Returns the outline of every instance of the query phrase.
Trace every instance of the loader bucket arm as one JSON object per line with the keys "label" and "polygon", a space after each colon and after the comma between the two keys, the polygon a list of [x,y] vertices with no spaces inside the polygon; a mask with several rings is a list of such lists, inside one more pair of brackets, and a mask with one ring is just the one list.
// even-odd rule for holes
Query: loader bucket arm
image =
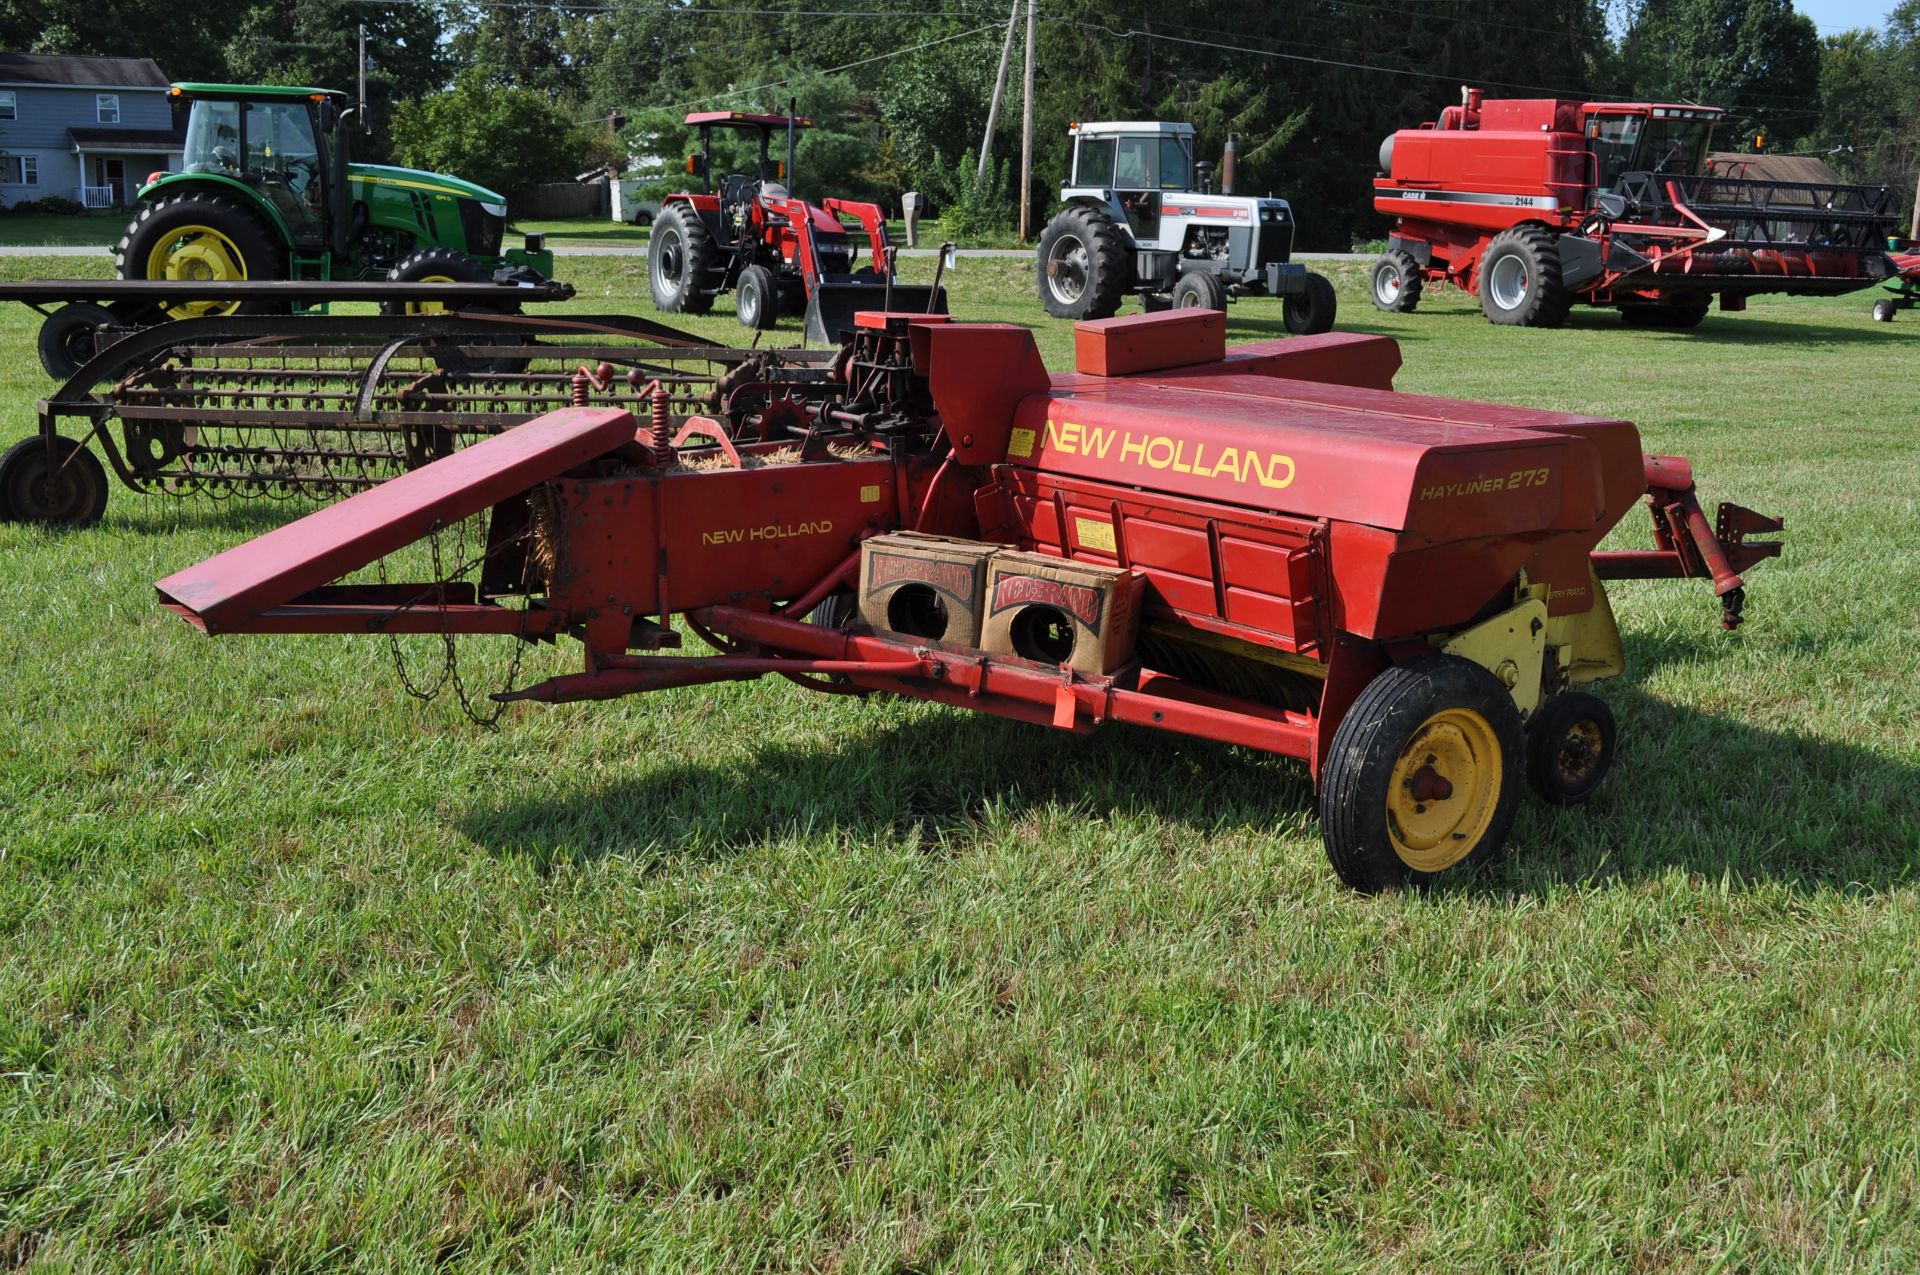
{"label": "loader bucket arm", "polygon": [[[421,585],[322,587],[390,553],[634,441],[637,423],[628,411],[606,408],[568,408],[546,415],[336,503],[157,582],[160,602],[208,634],[253,631],[365,631],[421,591]],[[433,630],[523,632],[525,612],[442,596],[431,609]],[[387,631],[406,631],[407,624],[384,626]]]}

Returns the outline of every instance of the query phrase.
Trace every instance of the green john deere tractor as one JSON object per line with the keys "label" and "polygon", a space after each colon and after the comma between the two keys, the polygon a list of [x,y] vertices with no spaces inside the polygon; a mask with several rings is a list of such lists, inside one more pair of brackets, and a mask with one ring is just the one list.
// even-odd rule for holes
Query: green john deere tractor
{"label": "green john deere tractor", "polygon": [[[189,110],[182,172],[155,174],[138,194],[139,209],[113,251],[121,279],[234,281],[387,279],[392,281],[489,282],[502,267],[524,267],[550,279],[553,255],[530,238],[527,247],[502,250],[507,211],[504,196],[469,182],[436,173],[349,161],[348,137],[357,113],[341,92],[314,88],[186,83],[171,86],[172,102]],[[166,305],[167,316],[179,318],[287,308],[264,302],[187,301]],[[431,303],[408,303],[407,311],[439,308]]]}

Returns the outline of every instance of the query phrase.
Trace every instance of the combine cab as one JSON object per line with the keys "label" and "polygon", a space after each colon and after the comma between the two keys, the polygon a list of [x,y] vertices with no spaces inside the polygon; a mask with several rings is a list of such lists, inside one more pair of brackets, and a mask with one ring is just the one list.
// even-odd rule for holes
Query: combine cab
{"label": "combine cab", "polygon": [[1751,156],[1708,156],[1712,131],[1722,112],[1712,107],[1535,99],[1484,100],[1479,90],[1467,90],[1462,105],[1446,108],[1438,122],[1396,133],[1383,144],[1374,205],[1397,223],[1371,278],[1374,304],[1385,311],[1412,311],[1427,285],[1454,284],[1479,297],[1487,318],[1502,325],[1559,327],[1574,303],[1617,308],[1628,323],[1690,329],[1702,321],[1716,295],[1723,310],[1738,311],[1757,293],[1838,294],[1873,286],[1894,272],[1883,248],[1899,205],[1891,189],[1799,174],[1791,181],[1747,175]]}
{"label": "combine cab", "polygon": [[[876,204],[828,198],[815,207],[789,193],[798,132],[813,123],[804,117],[704,111],[687,115],[684,123],[699,129],[700,148],[687,162],[687,173],[701,178],[701,191],[668,195],[654,221],[649,244],[649,286],[655,306],[668,313],[705,314],[720,293],[736,291],[736,312],[742,325],[758,330],[773,329],[781,313],[804,313],[807,341],[830,344],[852,329],[857,310],[879,308],[945,314],[945,293],[938,287],[900,285],[895,281],[884,216]],[[758,143],[755,173],[728,175],[713,183],[715,129],[738,132]],[[857,220],[869,243],[869,265],[856,271],[857,248],[840,218],[843,214]],[[786,161],[776,161],[769,152],[776,129],[785,136]]]}

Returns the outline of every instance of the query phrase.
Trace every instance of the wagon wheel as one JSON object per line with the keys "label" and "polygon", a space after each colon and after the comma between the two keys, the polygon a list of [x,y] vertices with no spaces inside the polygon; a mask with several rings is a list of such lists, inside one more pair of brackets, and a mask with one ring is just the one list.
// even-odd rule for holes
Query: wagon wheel
{"label": "wagon wheel", "polygon": [[1327,855],[1339,877],[1358,890],[1374,891],[1406,880],[1422,886],[1450,867],[1483,862],[1500,850],[1514,816],[1522,767],[1523,733],[1519,713],[1506,689],[1486,669],[1458,657],[1438,655],[1386,670],[1363,690],[1338,726],[1322,772],[1321,819]]}

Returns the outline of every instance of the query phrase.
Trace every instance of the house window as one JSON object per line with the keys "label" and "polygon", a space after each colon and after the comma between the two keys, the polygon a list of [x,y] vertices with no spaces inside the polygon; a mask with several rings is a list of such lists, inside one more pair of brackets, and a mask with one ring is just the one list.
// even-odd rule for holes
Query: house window
{"label": "house window", "polygon": [[96,95],[97,123],[116,124],[120,122],[120,112],[118,94],[102,93]]}
{"label": "house window", "polygon": [[17,118],[16,95],[14,91],[0,92],[0,120],[13,120]]}
{"label": "house window", "polygon": [[37,157],[6,155],[0,157],[0,185],[38,185]]}

